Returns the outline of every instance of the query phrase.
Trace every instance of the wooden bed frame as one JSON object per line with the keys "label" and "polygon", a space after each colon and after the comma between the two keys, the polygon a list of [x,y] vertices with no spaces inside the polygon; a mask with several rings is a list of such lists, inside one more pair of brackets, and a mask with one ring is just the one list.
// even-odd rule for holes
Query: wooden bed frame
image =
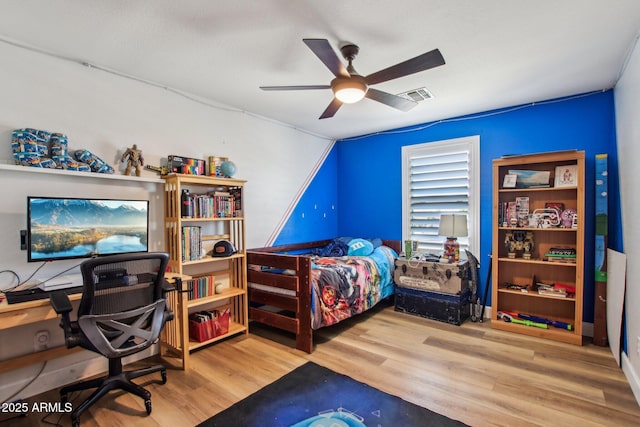
{"label": "wooden bed frame", "polygon": [[[324,240],[312,242],[252,249],[247,250],[247,263],[251,265],[290,270],[292,274],[277,274],[254,270],[249,267],[248,276],[248,282],[269,286],[288,291],[291,295],[285,295],[278,293],[249,288],[249,319],[295,334],[296,338],[296,348],[307,353],[313,352],[313,331],[311,327],[311,262],[309,253],[315,248],[322,248],[333,240]],[[393,240],[382,240],[383,244],[390,247],[400,254],[401,241]],[[272,309],[266,309],[260,306],[268,306]]]}

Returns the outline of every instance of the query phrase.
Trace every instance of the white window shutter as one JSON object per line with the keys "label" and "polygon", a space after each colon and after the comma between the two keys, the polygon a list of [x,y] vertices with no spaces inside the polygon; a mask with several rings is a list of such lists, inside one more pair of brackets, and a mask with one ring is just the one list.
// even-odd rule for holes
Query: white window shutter
{"label": "white window shutter", "polygon": [[477,189],[473,188],[479,180],[479,172],[477,165],[478,136],[453,140],[421,144],[403,147],[403,240],[414,240],[418,242],[418,252],[442,253],[445,237],[438,235],[440,214],[466,214],[468,219],[469,237],[458,237],[461,253],[465,248],[477,253],[475,246],[479,246],[476,238],[479,234],[477,228],[478,212]]}

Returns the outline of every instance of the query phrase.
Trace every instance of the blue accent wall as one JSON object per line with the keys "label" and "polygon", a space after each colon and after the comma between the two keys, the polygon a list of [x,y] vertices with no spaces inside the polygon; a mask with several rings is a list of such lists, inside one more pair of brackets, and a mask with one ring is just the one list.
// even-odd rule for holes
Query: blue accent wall
{"label": "blue accent wall", "polygon": [[[489,264],[487,255],[491,252],[492,230],[492,160],[508,154],[523,154],[571,149],[584,150],[586,155],[585,272],[584,318],[585,322],[593,322],[594,295],[595,175],[595,154],[605,153],[609,154],[609,210],[611,214],[609,228],[609,247],[621,251],[622,247],[620,208],[613,91],[609,90],[527,105],[519,106],[430,123],[339,141],[307,191],[281,235],[284,241],[300,241],[339,236],[376,237],[387,239],[402,239],[401,150],[402,146],[476,135],[480,135],[480,193],[481,201],[480,238],[481,284],[483,293]],[[317,217],[301,219],[300,212],[311,212],[313,207],[336,199],[337,215],[327,220]],[[328,194],[329,188],[336,191],[335,199]],[[428,103],[417,108],[430,108]]]}
{"label": "blue accent wall", "polygon": [[337,153],[334,146],[321,166],[313,179],[295,207],[285,225],[275,240],[274,245],[314,241],[335,238],[338,234],[337,222],[338,218],[338,205],[337,200],[338,188]]}

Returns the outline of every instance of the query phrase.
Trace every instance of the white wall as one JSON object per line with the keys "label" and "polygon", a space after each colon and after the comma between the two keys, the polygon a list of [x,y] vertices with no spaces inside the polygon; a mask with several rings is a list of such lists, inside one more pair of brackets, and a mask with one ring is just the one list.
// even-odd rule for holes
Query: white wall
{"label": "white wall", "polygon": [[640,90],[640,47],[635,45],[622,76],[615,88],[615,98],[617,143],[620,178],[624,248],[627,260],[625,308],[626,316],[626,330],[628,342],[628,354],[623,355],[622,361],[623,369],[631,385],[637,400],[640,404],[640,287],[637,282],[640,275],[640,265],[637,261],[640,256],[640,225],[638,221],[638,212],[640,212],[640,193],[637,188],[637,182],[640,178],[638,163],[640,156]]}
{"label": "white wall", "polygon": [[[161,88],[42,54],[0,43],[0,163],[11,163],[11,130],[29,127],[68,134],[70,149],[88,149],[115,167],[123,151],[135,143],[142,151],[147,164],[158,165],[170,154],[206,159],[211,155],[228,156],[237,166],[236,178],[248,180],[244,198],[247,223],[247,248],[264,246],[316,164],[320,161],[331,141],[295,130],[289,127],[227,108],[215,108]],[[26,253],[19,250],[19,231],[26,226],[26,196],[31,195],[125,197],[151,200],[151,250],[162,250],[164,246],[162,215],[162,185],[158,184],[99,179],[83,173],[71,178],[0,170],[0,231],[3,237],[0,247],[0,270],[13,270],[24,279],[40,265],[26,262]],[[54,344],[63,342],[56,320],[45,324],[18,328],[17,333],[0,332],[0,360],[32,351],[33,333],[42,328],[50,330]],[[0,400],[10,396],[18,378],[28,378],[38,373],[39,365],[0,377]],[[72,261],[47,264],[35,277],[46,277],[74,265]],[[13,279],[5,273],[0,275],[0,290]],[[44,384],[49,388],[57,386],[53,380]],[[144,171],[145,175],[157,177],[152,171]],[[32,394],[44,391],[31,387]]]}

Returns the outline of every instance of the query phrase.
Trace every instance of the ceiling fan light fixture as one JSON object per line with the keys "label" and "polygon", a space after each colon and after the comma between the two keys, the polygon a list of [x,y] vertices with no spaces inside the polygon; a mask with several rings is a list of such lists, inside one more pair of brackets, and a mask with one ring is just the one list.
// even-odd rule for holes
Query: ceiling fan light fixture
{"label": "ceiling fan light fixture", "polygon": [[361,79],[354,76],[350,78],[337,78],[333,80],[331,84],[335,97],[340,101],[348,104],[357,102],[364,98],[368,88],[363,78]]}

